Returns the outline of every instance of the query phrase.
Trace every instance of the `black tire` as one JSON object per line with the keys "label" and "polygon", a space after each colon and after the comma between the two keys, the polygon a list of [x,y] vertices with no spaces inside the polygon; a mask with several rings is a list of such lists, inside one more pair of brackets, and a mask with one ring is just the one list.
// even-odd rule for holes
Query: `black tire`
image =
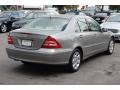
{"label": "black tire", "polygon": [[7,28],[6,24],[1,24],[0,28],[0,32],[4,33],[7,32],[8,28]]}
{"label": "black tire", "polygon": [[[72,54],[70,58],[69,63],[67,67],[68,69],[67,70],[71,73],[75,72],[79,70],[82,59],[81,55],[81,51],[79,49],[75,49]],[[76,52],[78,55],[78,52],[80,56],[79,59],[80,57],[79,65],[76,69],[73,65],[73,58],[75,54]]]}
{"label": "black tire", "polygon": [[[115,42],[113,38],[112,38],[109,43],[107,51],[105,52],[107,55],[111,55],[112,54],[114,50]],[[112,47],[111,44],[111,43],[113,43]],[[111,49],[110,50],[110,48],[111,48]]]}

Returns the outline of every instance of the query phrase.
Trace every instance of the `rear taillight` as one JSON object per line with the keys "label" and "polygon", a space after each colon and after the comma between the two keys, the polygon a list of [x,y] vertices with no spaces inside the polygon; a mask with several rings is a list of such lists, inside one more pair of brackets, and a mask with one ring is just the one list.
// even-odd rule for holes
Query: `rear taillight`
{"label": "rear taillight", "polygon": [[51,48],[49,49],[53,48],[58,49],[56,48],[61,48],[61,46],[57,41],[56,39],[50,36],[48,36],[43,43],[42,48]]}
{"label": "rear taillight", "polygon": [[9,33],[8,38],[8,44],[13,44],[13,40],[12,35],[11,37]]}

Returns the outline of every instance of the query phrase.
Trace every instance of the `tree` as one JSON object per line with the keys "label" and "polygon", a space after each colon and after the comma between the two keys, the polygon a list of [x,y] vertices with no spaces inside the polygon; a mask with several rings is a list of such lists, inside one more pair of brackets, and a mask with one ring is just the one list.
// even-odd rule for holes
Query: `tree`
{"label": "tree", "polygon": [[65,5],[64,7],[69,10],[75,10],[80,6],[76,5]]}
{"label": "tree", "polygon": [[54,5],[52,6],[58,8],[58,10],[63,10],[65,8],[68,10],[75,10],[80,6],[76,5]]}
{"label": "tree", "polygon": [[104,6],[105,5],[101,5],[101,12],[103,12]]}
{"label": "tree", "polygon": [[52,6],[59,9],[57,10],[63,10],[64,9],[64,5],[54,5]]}
{"label": "tree", "polygon": [[1,5],[1,7],[0,7],[2,11],[12,10],[16,10],[16,5]]}
{"label": "tree", "polygon": [[102,13],[104,10],[104,5],[96,5],[96,8],[100,10]]}

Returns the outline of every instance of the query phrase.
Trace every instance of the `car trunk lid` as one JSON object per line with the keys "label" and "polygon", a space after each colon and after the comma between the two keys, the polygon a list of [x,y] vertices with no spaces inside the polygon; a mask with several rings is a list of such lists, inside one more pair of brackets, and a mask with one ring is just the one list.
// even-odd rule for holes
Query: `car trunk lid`
{"label": "car trunk lid", "polygon": [[35,29],[33,30],[29,29],[31,30],[17,30],[12,32],[13,42],[15,47],[17,48],[28,49],[35,50],[40,49],[45,39],[49,36],[56,33],[60,32],[61,31],[49,30],[48,31],[40,30],[40,31]]}

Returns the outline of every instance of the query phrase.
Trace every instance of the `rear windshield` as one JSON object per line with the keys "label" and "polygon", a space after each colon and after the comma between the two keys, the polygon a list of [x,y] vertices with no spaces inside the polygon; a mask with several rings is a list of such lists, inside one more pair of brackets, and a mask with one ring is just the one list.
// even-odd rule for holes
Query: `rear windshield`
{"label": "rear windshield", "polygon": [[42,30],[61,30],[65,29],[66,25],[67,27],[68,19],[60,18],[52,18],[48,17],[50,18],[39,18],[38,20],[34,20],[34,21],[24,26],[23,28],[30,28]]}

